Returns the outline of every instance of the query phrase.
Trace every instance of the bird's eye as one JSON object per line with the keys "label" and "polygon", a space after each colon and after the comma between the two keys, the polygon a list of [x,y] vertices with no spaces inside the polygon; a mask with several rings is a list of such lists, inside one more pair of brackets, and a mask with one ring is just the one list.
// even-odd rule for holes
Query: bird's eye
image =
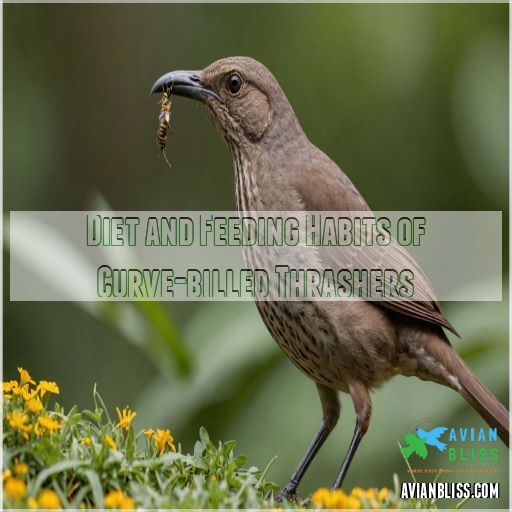
{"label": "bird's eye", "polygon": [[229,76],[228,81],[228,86],[229,90],[232,94],[236,94],[240,91],[242,84],[242,80],[241,76],[237,73],[233,73]]}

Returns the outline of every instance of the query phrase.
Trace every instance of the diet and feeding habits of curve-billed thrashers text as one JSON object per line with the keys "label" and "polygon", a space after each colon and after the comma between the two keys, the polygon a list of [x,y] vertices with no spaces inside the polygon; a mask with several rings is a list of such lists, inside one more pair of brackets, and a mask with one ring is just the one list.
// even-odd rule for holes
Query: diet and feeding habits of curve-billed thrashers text
{"label": "diet and feeding habits of curve-billed thrashers text", "polygon": [[[323,421],[303,459],[278,498],[293,496],[306,470],[337,422],[340,414],[339,391],[350,394],[356,414],[356,425],[350,445],[333,488],[341,486],[358,445],[369,427],[372,409],[370,391],[395,375],[413,376],[450,387],[462,395],[490,426],[497,428],[500,437],[508,446],[509,428],[509,413],[478,379],[454,350],[443,329],[458,334],[441,311],[428,281],[423,291],[430,300],[418,301],[299,301],[287,302],[257,301],[257,307],[265,324],[279,346],[292,362],[315,382],[322,407]],[[363,197],[350,180],[333,161],[308,140],[286,96],[273,75],[264,65],[248,57],[232,57],[219,60],[200,71],[176,71],[165,74],[152,87],[151,93],[168,93],[195,99],[204,103],[230,150],[234,165],[236,206],[239,211],[371,211]],[[385,257],[393,258],[392,249]]]}

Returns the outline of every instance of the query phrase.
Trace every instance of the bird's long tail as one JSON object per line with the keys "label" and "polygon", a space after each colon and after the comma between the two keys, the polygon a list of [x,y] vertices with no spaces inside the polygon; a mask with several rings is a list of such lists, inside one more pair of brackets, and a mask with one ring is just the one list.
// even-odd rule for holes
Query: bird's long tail
{"label": "bird's long tail", "polygon": [[[452,388],[457,389],[466,400],[485,421],[491,427],[496,428],[499,436],[508,447],[509,445],[509,431],[510,415],[508,411],[475,375],[462,359],[451,346],[451,345],[443,340],[441,343],[432,343],[429,348],[434,349],[436,359],[442,362],[449,374],[453,376],[449,384]],[[456,380],[452,380],[454,376]]]}
{"label": "bird's long tail", "polygon": [[461,393],[471,406],[476,410],[489,426],[497,428],[498,434],[505,444],[509,447],[509,431],[510,415],[508,411],[488,389],[479,380],[459,356],[457,355],[459,369],[458,374],[458,378],[462,386]]}

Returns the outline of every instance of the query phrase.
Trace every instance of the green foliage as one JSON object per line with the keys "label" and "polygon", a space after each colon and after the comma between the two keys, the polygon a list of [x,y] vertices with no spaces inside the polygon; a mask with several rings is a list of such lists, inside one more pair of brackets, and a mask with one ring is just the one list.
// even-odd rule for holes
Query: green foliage
{"label": "green foliage", "polygon": [[[168,434],[169,443],[162,447],[158,446],[158,433],[135,432],[130,421],[114,423],[103,401],[95,389],[94,396],[94,409],[79,411],[75,406],[67,413],[57,404],[52,411],[47,410],[47,404],[37,413],[30,412],[22,395],[14,395],[4,401],[4,469],[9,472],[4,475],[4,483],[10,479],[22,479],[27,486],[23,496],[14,496],[6,492],[4,505],[10,508],[23,508],[41,494],[42,489],[54,491],[64,508],[120,506],[114,498],[122,495],[128,505],[150,508],[246,508],[272,504],[272,492],[277,486],[265,480],[266,469],[262,471],[255,467],[245,468],[246,456],[234,454],[235,441],[213,444],[205,428],[201,428],[192,454],[183,454],[180,447],[174,452],[173,437]],[[55,429],[36,433],[41,417],[50,418],[55,422]],[[25,415],[22,428],[13,419],[13,411]],[[20,464],[29,467],[24,471],[19,470]]]}
{"label": "green foliage", "polygon": [[[7,508],[138,508],[269,508],[275,506],[273,493],[278,487],[265,478],[274,458],[262,471],[254,466],[246,467],[247,457],[235,453],[236,441],[212,443],[205,428],[201,427],[191,455],[183,453],[179,444],[177,451],[168,429],[146,429],[136,433],[131,423],[137,414],[128,407],[123,410],[116,408],[118,421],[113,420],[101,396],[94,390],[94,409],[79,411],[75,405],[67,414],[57,403],[51,411],[48,396],[61,393],[56,383],[41,381],[37,385],[26,371],[20,368],[20,381],[8,381],[3,384],[4,432],[3,436],[4,504]],[[395,480],[395,491],[355,488],[349,496],[340,490],[319,489],[310,499],[314,508],[382,508],[395,507],[408,508],[410,504],[398,499],[398,484]],[[296,502],[285,500],[280,506],[286,508],[307,507],[310,501]]]}

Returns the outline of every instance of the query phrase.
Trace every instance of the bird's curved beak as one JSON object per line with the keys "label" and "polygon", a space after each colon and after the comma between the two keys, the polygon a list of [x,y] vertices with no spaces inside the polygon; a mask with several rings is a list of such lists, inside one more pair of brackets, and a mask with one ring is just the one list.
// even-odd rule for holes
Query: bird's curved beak
{"label": "bird's curved beak", "polygon": [[151,88],[150,94],[168,92],[171,94],[183,96],[201,101],[205,101],[212,97],[220,100],[219,96],[213,91],[207,88],[202,84],[200,71],[172,71],[160,77]]}

